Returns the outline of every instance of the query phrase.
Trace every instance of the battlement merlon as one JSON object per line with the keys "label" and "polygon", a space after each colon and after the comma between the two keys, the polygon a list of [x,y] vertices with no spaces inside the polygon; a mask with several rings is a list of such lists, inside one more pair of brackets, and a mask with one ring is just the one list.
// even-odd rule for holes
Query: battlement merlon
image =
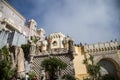
{"label": "battlement merlon", "polygon": [[84,45],[84,51],[87,52],[94,52],[105,51],[116,50],[120,48],[120,42],[116,41],[110,41],[112,42],[108,42],[100,43],[92,44]]}

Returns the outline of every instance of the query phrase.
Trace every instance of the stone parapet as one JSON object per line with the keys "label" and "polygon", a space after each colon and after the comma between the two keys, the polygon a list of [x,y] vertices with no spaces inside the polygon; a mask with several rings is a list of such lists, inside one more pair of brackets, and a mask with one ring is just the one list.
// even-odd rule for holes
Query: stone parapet
{"label": "stone parapet", "polygon": [[94,44],[84,45],[84,51],[87,53],[91,53],[92,52],[93,53],[102,52],[115,50],[119,50],[120,48],[120,43],[117,41],[112,41],[110,42],[100,43]]}

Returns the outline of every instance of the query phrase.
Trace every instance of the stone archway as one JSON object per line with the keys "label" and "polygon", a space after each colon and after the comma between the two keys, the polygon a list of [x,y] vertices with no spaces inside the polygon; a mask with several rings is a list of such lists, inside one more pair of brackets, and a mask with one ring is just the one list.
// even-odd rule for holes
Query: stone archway
{"label": "stone archway", "polygon": [[117,62],[110,58],[104,58],[100,60],[97,64],[99,64],[101,67],[101,71],[103,75],[108,74],[109,74],[114,77],[115,80],[120,80],[119,73],[118,69],[119,71],[119,64],[118,66]]}

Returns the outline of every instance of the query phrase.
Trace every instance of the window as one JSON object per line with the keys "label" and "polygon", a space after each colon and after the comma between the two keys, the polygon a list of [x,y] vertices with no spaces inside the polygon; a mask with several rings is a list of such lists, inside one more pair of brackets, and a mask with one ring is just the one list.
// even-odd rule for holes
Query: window
{"label": "window", "polygon": [[57,45],[57,41],[55,41],[52,43],[54,47],[55,46]]}

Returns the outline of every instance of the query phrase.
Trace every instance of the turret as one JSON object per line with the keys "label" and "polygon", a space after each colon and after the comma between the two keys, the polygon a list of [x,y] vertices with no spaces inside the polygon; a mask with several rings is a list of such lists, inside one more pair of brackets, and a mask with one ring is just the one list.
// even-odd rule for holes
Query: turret
{"label": "turret", "polygon": [[32,20],[29,20],[28,24],[27,24],[30,30],[29,31],[29,36],[38,36],[36,31],[37,27],[37,24],[35,20],[34,19],[30,19]]}
{"label": "turret", "polygon": [[30,19],[32,20],[29,20],[28,25],[28,27],[32,30],[36,31],[37,24],[35,20],[34,19]]}
{"label": "turret", "polygon": [[64,48],[63,43],[62,42],[65,36],[66,35],[64,35],[60,32],[58,33],[53,33],[48,36],[48,38],[50,41],[50,48],[53,49]]}
{"label": "turret", "polygon": [[45,40],[45,30],[42,28],[41,28],[37,31],[41,41],[44,40]]}

